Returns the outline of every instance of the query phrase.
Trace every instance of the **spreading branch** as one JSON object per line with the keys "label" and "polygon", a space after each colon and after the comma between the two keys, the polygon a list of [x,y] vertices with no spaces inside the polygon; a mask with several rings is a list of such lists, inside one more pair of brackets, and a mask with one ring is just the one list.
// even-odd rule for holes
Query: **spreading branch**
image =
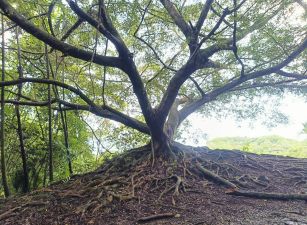
{"label": "spreading branch", "polygon": [[110,107],[104,106],[91,107],[87,105],[80,105],[67,102],[62,100],[58,100],[59,102],[65,106],[66,107],[62,109],[65,110],[76,110],[80,111],[81,110],[90,112],[100,117],[107,118],[117,122],[121,123],[126,126],[137,130],[140,132],[147,134],[150,134],[150,130],[146,124],[128,116]]}
{"label": "spreading branch", "polygon": [[68,0],[68,3],[71,9],[81,18],[86,21],[95,28],[113,43],[117,50],[120,56],[124,57],[125,56],[129,55],[130,53],[128,49],[111,23],[109,19],[108,22],[104,22],[104,19],[102,23],[101,23],[85,12],[77,5],[77,3],[72,0]]}
{"label": "spreading branch", "polygon": [[130,52],[114,27],[110,19],[107,15],[106,10],[104,6],[103,1],[100,1],[100,9],[101,13],[102,23],[96,20],[86,13],[80,8],[78,6],[74,1],[70,0],[68,2],[71,8],[78,16],[82,18],[94,27],[99,31],[114,44],[119,54],[121,61],[123,65],[121,68],[128,76],[132,84],[133,90],[137,97],[147,124],[151,127],[155,127],[155,123],[153,114],[153,110],[149,101],[147,93],[143,83],[133,60],[133,56]]}
{"label": "spreading branch", "polygon": [[174,22],[182,32],[188,40],[191,36],[193,31],[191,27],[189,25],[184,19],[183,17],[179,12],[171,1],[167,0],[160,0],[160,1],[163,5]]}
{"label": "spreading branch", "polygon": [[[46,43],[52,47],[66,54],[89,62],[93,62],[100,65],[118,68],[123,70],[129,76],[135,93],[139,101],[143,113],[148,124],[154,127],[155,123],[153,115],[153,111],[151,106],[143,83],[139,75],[136,67],[133,61],[132,56],[127,49],[124,49],[123,43],[115,41],[113,35],[108,35],[111,33],[104,28],[103,32],[111,39],[115,42],[117,47],[120,46],[122,50],[118,51],[124,54],[122,58],[116,57],[103,56],[96,54],[93,55],[92,52],[86,51],[65,43],[57,39],[46,32],[39,29],[35,25],[28,21],[21,15],[5,0],[0,0],[0,7],[9,18],[25,30],[40,40]],[[79,16],[82,15],[85,20],[101,30],[100,24],[91,17],[87,17],[87,14],[80,9],[73,1],[69,1],[69,3],[72,8]],[[56,81],[40,81],[43,82],[53,84],[66,88],[71,89],[71,87],[69,87]],[[81,98],[91,105],[92,103],[86,95],[79,93]],[[36,79],[34,78],[27,78],[27,81],[12,81],[12,83],[25,82],[32,82],[28,79]],[[72,88],[72,91],[78,94],[79,90]],[[35,82],[40,82],[38,78]],[[124,56],[125,60],[121,60]]]}
{"label": "spreading branch", "polygon": [[198,35],[200,31],[202,26],[203,26],[204,22],[207,17],[209,11],[213,2],[213,0],[207,0],[203,7],[199,18],[196,24],[195,29],[197,33],[196,34]]}
{"label": "spreading branch", "polygon": [[[97,105],[85,95],[82,91],[67,84],[58,81],[45,79],[33,78],[22,78],[17,80],[7,81],[0,82],[0,87],[10,86],[25,83],[33,83],[50,84],[58,86],[68,90],[74,93],[80,97],[84,101],[89,105],[79,105],[70,103],[63,101],[57,100],[62,104],[72,109],[79,110],[85,110],[93,113],[98,116],[111,119],[115,121],[119,122],[127,126],[137,130],[143,133],[149,134],[149,128],[143,123],[120,112],[116,110],[106,106],[102,107]],[[34,102],[26,102],[30,105],[37,106],[37,104],[43,104],[41,101],[40,103]]]}
{"label": "spreading branch", "polygon": [[[205,95],[200,99],[188,105],[181,110],[180,111],[180,119],[181,121],[185,119],[190,114],[198,109],[206,103],[211,101],[215,99],[220,95],[236,87],[249,80],[250,80],[272,74],[277,72],[280,73],[281,69],[287,65],[291,62],[303,52],[307,47],[307,37],[305,37],[304,41],[285,59],[278,64],[269,68],[249,73],[245,74],[245,76],[241,77],[241,76],[235,79],[230,79],[232,80],[223,86],[215,89]],[[298,77],[302,78],[302,76]],[[286,74],[289,75],[289,73]]]}
{"label": "spreading branch", "polygon": [[[88,62],[92,60],[92,52],[87,51],[68,44],[61,41],[44,31],[40,29],[21,15],[5,0],[0,0],[0,7],[8,18],[9,18],[17,24],[26,31],[45,43],[49,45],[53,48],[60,51],[65,55],[68,55]],[[102,56],[97,54],[93,58],[93,62],[100,65],[118,68],[123,68],[122,61],[117,57]]]}

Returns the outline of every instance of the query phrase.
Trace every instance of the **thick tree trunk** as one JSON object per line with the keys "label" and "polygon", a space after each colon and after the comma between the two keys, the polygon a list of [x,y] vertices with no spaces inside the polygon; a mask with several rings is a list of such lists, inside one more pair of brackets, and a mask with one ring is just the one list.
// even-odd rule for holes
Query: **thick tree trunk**
{"label": "thick tree trunk", "polygon": [[152,152],[154,158],[158,158],[160,157],[166,159],[174,159],[175,157],[175,155],[173,151],[172,150],[171,144],[172,140],[170,140],[168,136],[162,131],[161,131],[160,135],[152,136],[151,142]]}
{"label": "thick tree trunk", "polygon": [[175,158],[175,154],[172,150],[172,144],[174,140],[176,132],[178,128],[180,121],[179,119],[178,106],[187,102],[188,102],[188,98],[184,96],[184,98],[175,100],[171,108],[166,122],[162,127],[164,128],[154,132],[152,132],[152,145],[153,153],[157,156],[161,156],[165,158]]}

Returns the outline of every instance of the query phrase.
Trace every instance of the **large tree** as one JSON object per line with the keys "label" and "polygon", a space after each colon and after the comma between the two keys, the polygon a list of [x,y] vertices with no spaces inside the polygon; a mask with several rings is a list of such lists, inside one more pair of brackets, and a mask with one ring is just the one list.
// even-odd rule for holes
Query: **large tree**
{"label": "large tree", "polygon": [[98,116],[112,120],[150,136],[152,152],[155,156],[173,156],[172,149],[174,135],[179,125],[191,114],[202,109],[207,103],[219,100],[226,96],[239,91],[253,89],[258,92],[261,88],[297,88],[306,87],[306,50],[307,44],[305,14],[306,6],[303,2],[290,0],[270,1],[255,0],[229,1],[172,1],[168,0],[128,1],[118,0],[76,1],[72,0],[62,1],[12,1],[0,0],[1,12],[30,35],[23,34],[28,49],[23,51],[23,55],[28,58],[28,62],[39,70],[38,61],[43,59],[44,54],[42,45],[32,39],[31,35],[49,46],[48,53],[53,70],[62,70],[61,75],[48,78],[26,69],[22,78],[0,82],[0,86],[12,86],[24,83],[35,83],[52,85],[65,90],[65,95],[57,95],[48,100],[37,99],[24,101],[6,101],[9,103],[33,106],[48,106],[49,102],[61,104],[55,109],[66,110],[81,110],[88,111]]}

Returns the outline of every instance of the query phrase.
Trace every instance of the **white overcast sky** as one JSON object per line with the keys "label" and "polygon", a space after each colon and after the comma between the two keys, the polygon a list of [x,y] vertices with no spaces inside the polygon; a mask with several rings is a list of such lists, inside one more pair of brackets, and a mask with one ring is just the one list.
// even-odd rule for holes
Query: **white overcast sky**
{"label": "white overcast sky", "polygon": [[[302,133],[303,123],[307,122],[307,99],[290,94],[282,100],[279,110],[288,116],[289,120],[287,124],[280,124],[275,127],[268,127],[262,124],[263,121],[255,119],[251,128],[250,122],[239,122],[231,117],[221,118],[223,119],[201,117],[198,115],[191,115],[191,119],[192,127],[185,132],[185,144],[197,145],[201,146],[206,144],[206,141],[218,137],[256,137],[270,135],[278,135],[283,137],[301,140],[306,139],[307,135]],[[195,143],[197,139],[198,143]]]}

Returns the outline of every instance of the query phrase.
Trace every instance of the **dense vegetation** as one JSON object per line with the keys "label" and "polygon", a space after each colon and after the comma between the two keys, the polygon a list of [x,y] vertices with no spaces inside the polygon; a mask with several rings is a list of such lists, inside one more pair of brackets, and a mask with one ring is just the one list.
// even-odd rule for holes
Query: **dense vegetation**
{"label": "dense vegetation", "polygon": [[276,155],[289,156],[299,158],[307,158],[307,140],[299,141],[291,139],[284,138],[279,136],[264,136],[256,138],[240,137],[231,137],[217,138],[210,140],[207,144],[209,148],[216,149],[237,149],[242,150],[248,152],[259,154],[269,154]]}

